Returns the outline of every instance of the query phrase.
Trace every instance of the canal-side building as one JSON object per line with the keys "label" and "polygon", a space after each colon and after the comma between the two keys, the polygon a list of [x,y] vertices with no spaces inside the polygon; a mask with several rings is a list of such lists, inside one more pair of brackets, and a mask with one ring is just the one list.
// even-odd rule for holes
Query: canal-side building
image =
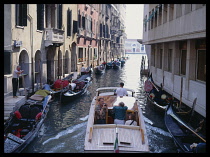
{"label": "canal-side building", "polygon": [[112,4],[111,11],[111,51],[113,59],[119,58],[125,56],[125,50],[124,45],[126,37],[127,37],[125,31],[125,23],[126,5],[124,4]]}
{"label": "canal-side building", "polygon": [[98,19],[99,13],[99,4],[78,4],[78,32],[77,36],[78,60],[78,70],[79,72],[83,63],[84,65],[84,67],[89,67],[90,65],[94,66],[97,64],[98,56],[98,49],[99,29],[98,31],[99,25]]}
{"label": "canal-side building", "polygon": [[[76,47],[76,41],[77,28],[75,24],[77,21],[77,4],[9,4],[4,4],[4,25],[4,92],[8,93],[12,91],[12,74],[17,65],[20,65],[24,71],[24,86],[33,90],[36,83],[46,83],[48,79],[52,81],[63,77],[71,72],[76,70],[77,61],[74,56],[77,54]],[[23,85],[20,78],[20,84],[20,89]]]}
{"label": "canal-side building", "polygon": [[85,67],[94,66],[100,64],[104,61],[108,62],[113,59],[123,56],[124,52],[124,40],[127,36],[123,32],[125,27],[124,23],[126,4],[4,4],[4,86],[4,93],[12,93],[12,74],[17,65],[20,65],[24,72],[23,77],[20,77],[20,82],[19,87],[21,88],[25,87],[33,92],[48,80],[53,81],[60,79],[75,71],[80,72],[83,63]]}
{"label": "canal-side building", "polygon": [[[195,109],[198,113],[205,117],[206,117],[206,5],[204,4],[146,4],[144,7],[144,19],[143,40],[143,44],[150,45],[151,49],[149,54],[149,63],[150,71],[152,74],[154,82],[159,86],[162,82],[164,86],[164,90],[171,94],[178,99],[180,98],[181,89],[182,89],[182,102],[191,107],[195,98],[197,98]],[[181,79],[183,79],[183,86],[181,87]]]}
{"label": "canal-side building", "polygon": [[99,43],[98,47],[99,53],[98,61],[98,65],[100,65],[103,61],[107,62],[111,61],[111,56],[112,58],[110,46],[111,42],[110,28],[111,24],[111,4],[100,4],[99,15],[99,20],[98,18],[99,26]]}

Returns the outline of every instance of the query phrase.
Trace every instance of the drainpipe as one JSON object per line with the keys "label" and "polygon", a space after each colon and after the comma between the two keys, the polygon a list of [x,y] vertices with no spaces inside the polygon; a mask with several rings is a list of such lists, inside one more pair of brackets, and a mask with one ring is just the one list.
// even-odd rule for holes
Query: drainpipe
{"label": "drainpipe", "polygon": [[30,20],[30,36],[31,50],[31,71],[32,85],[32,93],[34,93],[34,66],[33,51],[33,18],[30,16],[29,11],[29,6],[28,9],[28,16]]}

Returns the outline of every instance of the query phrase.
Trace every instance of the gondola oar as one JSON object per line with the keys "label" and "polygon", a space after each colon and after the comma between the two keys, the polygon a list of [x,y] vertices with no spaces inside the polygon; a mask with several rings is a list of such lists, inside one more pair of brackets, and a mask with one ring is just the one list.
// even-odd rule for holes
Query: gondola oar
{"label": "gondola oar", "polygon": [[183,120],[179,119],[176,115],[173,114],[172,108],[169,112],[169,110],[166,112],[170,115],[176,120],[188,129],[198,137],[203,141],[206,142],[206,140],[204,139],[193,130],[183,122],[181,121]]}

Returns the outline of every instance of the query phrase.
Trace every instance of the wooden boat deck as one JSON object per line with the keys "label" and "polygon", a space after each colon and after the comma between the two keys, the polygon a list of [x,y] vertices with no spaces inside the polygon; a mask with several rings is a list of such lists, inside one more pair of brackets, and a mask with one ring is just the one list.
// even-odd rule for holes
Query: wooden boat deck
{"label": "wooden boat deck", "polygon": [[[138,101],[133,97],[128,97],[126,96],[122,98],[116,96],[110,95],[106,95],[102,94],[101,96],[95,97],[94,98],[91,104],[86,132],[85,141],[85,152],[108,152],[113,153],[114,151],[114,145],[116,137],[116,130],[118,133],[118,141],[119,151],[124,153],[129,152],[127,153],[134,152],[139,153],[141,152],[146,153],[144,152],[149,152],[149,147],[145,126],[143,116],[141,110],[141,109],[138,104],[137,106]],[[138,114],[138,117],[137,122],[139,126],[124,125],[118,124],[94,124],[95,108],[97,101],[99,97],[103,97],[104,98],[104,102],[107,103],[109,111],[110,110],[112,110],[113,106],[117,105],[121,101],[125,103],[125,104],[128,108],[127,112],[134,112]]]}

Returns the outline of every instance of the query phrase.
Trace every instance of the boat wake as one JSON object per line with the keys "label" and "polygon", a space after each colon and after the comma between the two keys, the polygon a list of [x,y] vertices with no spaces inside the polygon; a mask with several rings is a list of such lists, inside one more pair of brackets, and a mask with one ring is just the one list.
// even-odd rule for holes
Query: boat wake
{"label": "boat wake", "polygon": [[79,119],[82,121],[87,121],[88,120],[88,116],[90,115],[88,115]]}
{"label": "boat wake", "polygon": [[[155,131],[153,132],[158,133],[164,136],[171,137],[172,137],[169,132],[164,131],[164,130],[157,127],[152,126],[150,125],[146,125],[147,131],[148,132]],[[147,133],[153,135],[154,136],[156,135],[149,133]]]}
{"label": "boat wake", "polygon": [[70,127],[65,130],[60,132],[54,137],[50,138],[42,143],[42,145],[44,145],[49,142],[53,140],[58,139],[61,137],[74,132],[74,131],[78,131],[76,130],[84,126],[84,124],[85,126],[87,122],[83,122],[83,123],[78,124]]}

